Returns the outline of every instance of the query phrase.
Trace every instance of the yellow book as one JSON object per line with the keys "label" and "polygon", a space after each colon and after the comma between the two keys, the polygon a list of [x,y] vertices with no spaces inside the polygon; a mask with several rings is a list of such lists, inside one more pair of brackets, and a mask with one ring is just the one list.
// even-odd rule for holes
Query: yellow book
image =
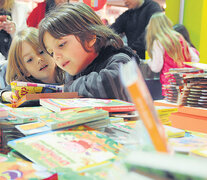
{"label": "yellow book", "polygon": [[190,155],[193,155],[205,157],[207,158],[207,147],[204,147],[196,149],[190,151]]}
{"label": "yellow book", "polygon": [[168,137],[169,138],[173,138],[184,137],[185,135],[185,130],[184,130],[170,126],[164,125],[165,131]]}

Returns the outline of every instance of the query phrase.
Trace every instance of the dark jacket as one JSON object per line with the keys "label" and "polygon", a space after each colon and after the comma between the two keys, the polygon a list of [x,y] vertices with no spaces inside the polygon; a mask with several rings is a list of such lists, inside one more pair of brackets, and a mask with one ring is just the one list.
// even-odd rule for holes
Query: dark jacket
{"label": "dark jacket", "polygon": [[[11,44],[12,39],[10,34],[9,34],[4,30],[0,30],[0,53],[6,58],[7,58],[9,49]],[[12,20],[12,18],[11,13],[3,9],[0,9],[0,15],[6,15],[8,20]]]}
{"label": "dark jacket", "polygon": [[80,96],[86,97],[115,99],[119,99],[123,100],[130,101],[130,100],[124,87],[120,81],[119,73],[119,69],[120,63],[126,63],[131,60],[131,57],[136,57],[139,63],[139,57],[134,54],[132,50],[127,47],[117,50],[110,46],[101,50],[101,51],[97,58],[83,71],[75,76],[67,76],[68,82],[65,84],[64,89],[65,92],[78,92]]}
{"label": "dark jacket", "polygon": [[119,34],[124,33],[126,35],[129,47],[130,47],[134,50],[136,50],[140,58],[145,59],[145,29],[152,15],[156,12],[162,11],[159,5],[159,4],[151,0],[145,0],[145,1],[142,6],[136,9],[130,9],[126,11],[117,18],[114,24],[111,25],[111,28],[115,30],[115,32]]}

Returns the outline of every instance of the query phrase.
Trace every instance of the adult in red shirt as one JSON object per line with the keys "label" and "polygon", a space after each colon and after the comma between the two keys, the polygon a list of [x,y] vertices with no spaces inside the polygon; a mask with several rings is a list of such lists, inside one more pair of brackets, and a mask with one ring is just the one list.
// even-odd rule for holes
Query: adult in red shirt
{"label": "adult in red shirt", "polygon": [[37,7],[33,9],[33,10],[30,14],[27,19],[27,24],[29,27],[33,27],[37,28],[40,21],[44,18],[46,13],[50,10],[57,5],[61,3],[69,2],[69,0],[46,0],[42,2],[37,4]]}

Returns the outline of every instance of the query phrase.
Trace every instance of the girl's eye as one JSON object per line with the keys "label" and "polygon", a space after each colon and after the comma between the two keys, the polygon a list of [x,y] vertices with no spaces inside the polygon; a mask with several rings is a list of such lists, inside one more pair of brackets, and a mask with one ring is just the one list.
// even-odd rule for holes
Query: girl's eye
{"label": "girl's eye", "polygon": [[31,58],[26,61],[28,63],[32,61],[32,58]]}
{"label": "girl's eye", "polygon": [[59,47],[62,47],[67,43],[65,42],[61,44],[60,43]]}
{"label": "girl's eye", "polygon": [[44,54],[44,51],[40,51],[39,54]]}
{"label": "girl's eye", "polygon": [[51,51],[50,55],[52,58],[54,53],[52,52]]}

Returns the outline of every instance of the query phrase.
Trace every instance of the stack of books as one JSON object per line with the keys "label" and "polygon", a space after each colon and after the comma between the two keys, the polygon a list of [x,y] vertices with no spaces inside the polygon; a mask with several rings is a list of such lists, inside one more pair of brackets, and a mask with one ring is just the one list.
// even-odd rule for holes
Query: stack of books
{"label": "stack of books", "polygon": [[176,103],[180,102],[180,100],[184,85],[188,84],[188,80],[187,77],[202,73],[205,71],[195,68],[171,68],[168,73],[166,73],[167,78],[168,76],[168,85],[163,85],[163,89],[165,100],[170,101],[168,102]]}
{"label": "stack of books", "polygon": [[54,112],[48,113],[39,117],[39,121],[37,122],[29,123],[15,126],[17,129],[25,135],[28,135],[42,132],[51,130],[64,128],[85,124],[93,128],[95,127],[99,127],[103,125],[107,125],[109,122],[109,113],[106,111],[101,109],[97,109],[90,107],[83,107],[79,108],[75,108],[58,112]]}
{"label": "stack of books", "polygon": [[178,111],[178,108],[177,107],[161,106],[155,106],[156,110],[158,114],[158,116],[162,124],[167,125],[171,125],[171,122],[169,118],[172,112],[173,113]]}
{"label": "stack of books", "polygon": [[182,105],[196,107],[202,107],[206,108],[207,106],[207,73],[202,73],[198,74],[190,74],[186,75],[185,79],[187,83],[184,85],[183,90],[181,96],[179,100],[179,104]]}

